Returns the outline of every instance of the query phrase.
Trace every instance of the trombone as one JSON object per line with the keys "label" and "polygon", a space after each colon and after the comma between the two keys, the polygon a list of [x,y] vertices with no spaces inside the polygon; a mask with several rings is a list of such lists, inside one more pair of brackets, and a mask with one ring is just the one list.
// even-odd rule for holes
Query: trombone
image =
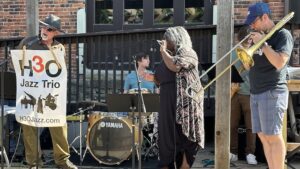
{"label": "trombone", "polygon": [[[214,82],[220,77],[238,61],[240,60],[242,63],[251,66],[255,65],[252,57],[255,51],[260,48],[263,43],[267,40],[278,30],[283,26],[291,19],[293,18],[294,14],[294,12],[290,12],[290,13],[280,20],[271,30],[267,35],[254,45],[247,49],[243,48],[241,45],[243,42],[249,38],[251,34],[249,34],[236,45],[229,51],[223,56],[205,72],[199,77],[200,80],[211,70],[227,56],[235,49],[236,49],[237,54],[238,58],[235,60],[228,66],[219,74],[204,87],[199,91],[197,91],[195,86],[197,86],[197,81],[193,83],[189,86],[187,88],[185,91],[187,95],[193,99],[197,97],[206,89]],[[193,95],[191,91],[195,92],[194,93]]]}

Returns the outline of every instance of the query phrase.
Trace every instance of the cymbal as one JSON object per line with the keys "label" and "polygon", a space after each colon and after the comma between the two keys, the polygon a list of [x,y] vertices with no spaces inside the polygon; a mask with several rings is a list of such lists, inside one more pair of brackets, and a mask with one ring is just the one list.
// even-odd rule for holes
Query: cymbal
{"label": "cymbal", "polygon": [[[131,117],[132,117],[133,113],[136,118],[139,114],[139,112],[133,112],[135,113],[129,112],[128,111],[128,115]],[[153,113],[151,112],[145,112],[147,113],[141,112],[141,116],[149,116]]]}
{"label": "cymbal", "polygon": [[107,104],[105,103],[100,102],[96,101],[82,101],[77,104],[79,104],[91,106],[93,105],[98,106],[107,106]]}
{"label": "cymbal", "polygon": [[85,119],[85,115],[68,115],[66,118],[67,121],[77,121],[84,120]]}

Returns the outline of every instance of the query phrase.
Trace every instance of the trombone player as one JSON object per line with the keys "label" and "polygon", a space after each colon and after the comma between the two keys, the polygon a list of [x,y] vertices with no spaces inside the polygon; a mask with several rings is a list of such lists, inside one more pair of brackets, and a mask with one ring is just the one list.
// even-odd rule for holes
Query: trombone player
{"label": "trombone player", "polygon": [[[291,33],[287,30],[283,28],[280,28],[273,33],[268,40],[264,41],[260,48],[261,52],[260,54],[254,54],[253,57],[254,65],[250,69],[249,75],[250,79],[250,90],[251,94],[250,98],[250,102],[252,117],[252,129],[253,133],[257,133],[263,145],[264,152],[266,157],[269,169],[280,169],[284,168],[284,162],[286,151],[285,145],[282,134],[282,129],[284,113],[287,109],[288,101],[288,91],[286,78],[287,66],[293,47],[293,39]],[[252,32],[250,36],[254,45],[258,44],[275,26],[274,22],[271,17],[271,11],[268,4],[259,2],[248,7],[248,15],[246,19],[245,24],[250,26],[256,32]]]}

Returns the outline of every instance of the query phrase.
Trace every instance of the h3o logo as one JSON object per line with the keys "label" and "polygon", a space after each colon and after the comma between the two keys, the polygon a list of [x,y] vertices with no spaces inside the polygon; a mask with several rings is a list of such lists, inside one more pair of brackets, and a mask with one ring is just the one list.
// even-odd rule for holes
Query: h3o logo
{"label": "h3o logo", "polygon": [[[22,62],[22,60],[19,60],[19,64],[21,69],[21,75],[24,76],[24,70],[26,69],[30,69],[29,76],[33,76],[33,71],[37,73],[40,73],[46,70],[46,74],[50,77],[56,77],[60,75],[62,71],[59,67],[57,62],[54,60],[50,60],[45,63],[44,62],[43,58],[40,56],[36,55],[32,57],[32,61],[30,60],[28,60],[28,64],[27,66],[25,62],[24,65],[24,69],[21,68]],[[50,68],[51,65],[53,65],[57,67],[56,72],[50,72],[49,68]],[[34,64],[36,65],[32,66],[32,62],[36,63]]]}

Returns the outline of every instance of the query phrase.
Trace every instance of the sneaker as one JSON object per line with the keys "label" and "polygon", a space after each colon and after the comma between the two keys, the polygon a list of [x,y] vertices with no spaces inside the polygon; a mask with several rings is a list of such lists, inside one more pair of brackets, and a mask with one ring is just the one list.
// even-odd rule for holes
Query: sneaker
{"label": "sneaker", "polygon": [[234,154],[230,153],[230,161],[233,162],[238,161],[238,156]]}
{"label": "sneaker", "polygon": [[246,157],[247,163],[251,165],[257,165],[258,161],[257,163],[256,156],[252,154],[248,154]]}
{"label": "sneaker", "polygon": [[74,165],[71,161],[67,160],[65,164],[59,165],[58,166],[59,168],[64,169],[78,169],[76,165]]}
{"label": "sneaker", "polygon": [[[36,165],[29,165],[29,169],[36,169],[37,168]],[[42,168],[42,165],[39,165],[38,168]]]}

